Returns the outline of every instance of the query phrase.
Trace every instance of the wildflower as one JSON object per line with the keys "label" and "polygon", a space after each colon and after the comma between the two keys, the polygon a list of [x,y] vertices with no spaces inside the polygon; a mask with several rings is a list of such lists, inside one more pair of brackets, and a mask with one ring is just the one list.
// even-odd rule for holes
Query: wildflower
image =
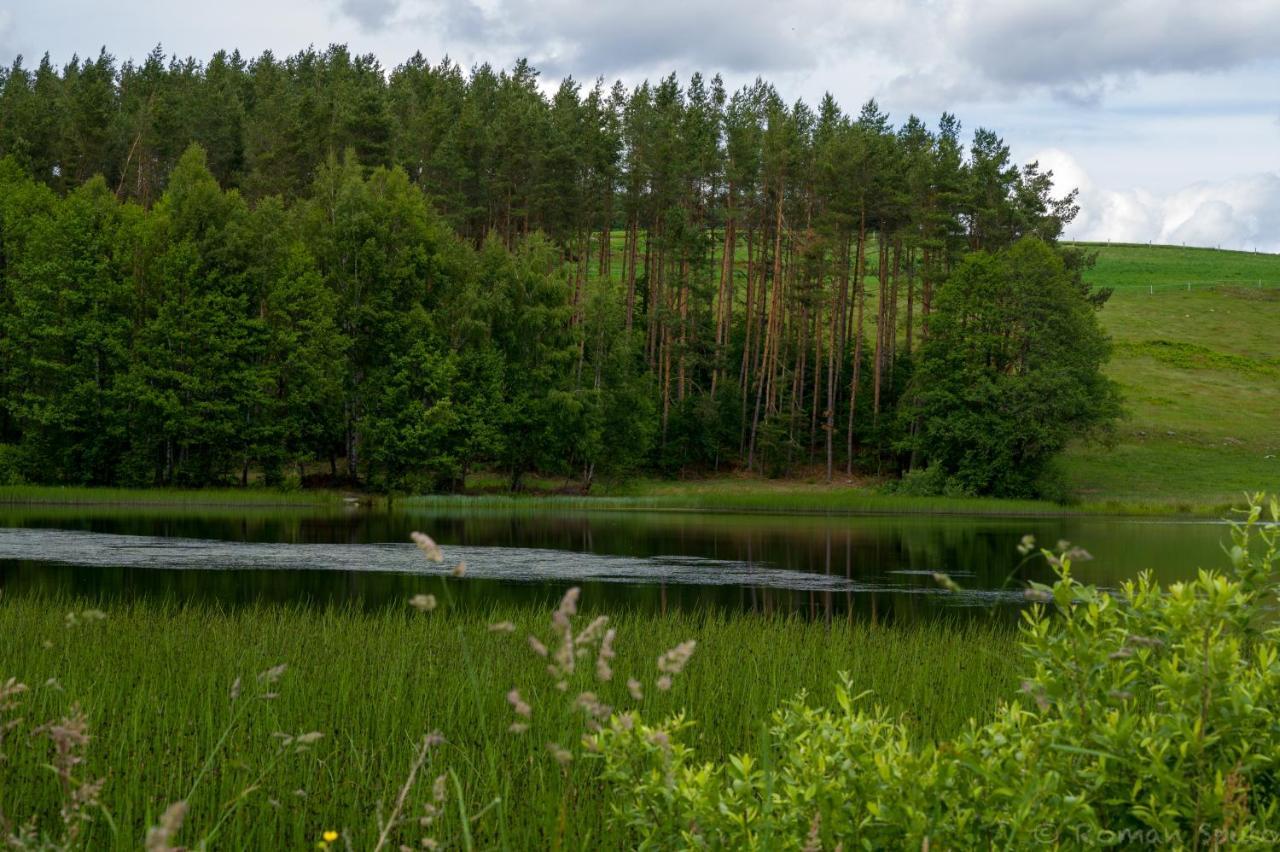
{"label": "wildflower", "polygon": [[642,701],[644,696],[642,686],[639,681],[632,678],[627,680],[627,688],[632,698],[636,701]]}
{"label": "wildflower", "polygon": [[534,636],[530,635],[528,641],[531,648],[536,654],[544,658],[548,656],[548,650],[546,646]]}
{"label": "wildflower", "polygon": [[463,577],[466,572],[466,566],[465,561],[459,561],[450,571],[451,576],[458,578]]}
{"label": "wildflower", "polygon": [[490,632],[501,633],[513,633],[516,629],[514,624],[509,621],[504,621],[488,625],[488,629]]}
{"label": "wildflower", "polygon": [[657,730],[650,734],[649,738],[651,743],[658,746],[664,750],[669,750],[671,746],[670,738],[666,731]]}
{"label": "wildflower", "polygon": [[232,702],[236,701],[240,695],[241,691],[241,678],[237,676],[230,689],[229,695]]}
{"label": "wildflower", "polygon": [[337,840],[339,836],[338,832],[331,830],[327,830],[322,835],[325,842],[331,843]]}
{"label": "wildflower", "polygon": [[673,682],[670,675],[663,675],[658,678],[655,685],[661,691],[668,691],[671,689]]}
{"label": "wildflower", "polygon": [[425,737],[425,744],[427,748],[434,748],[444,743],[445,739],[442,733],[438,730],[432,732]]}
{"label": "wildflower", "polygon": [[422,612],[431,612],[436,608],[437,604],[436,598],[430,594],[416,594],[409,601],[410,605]]}
{"label": "wildflower", "polygon": [[1035,535],[1028,534],[1023,536],[1017,548],[1018,552],[1024,556],[1028,555],[1035,549],[1036,543]]}
{"label": "wildflower", "polygon": [[440,548],[433,539],[423,533],[415,531],[411,533],[411,539],[428,560],[438,563],[443,561],[443,554]]}
{"label": "wildflower", "polygon": [[509,726],[508,731],[513,734],[523,734],[528,730],[529,726],[528,724],[520,722],[514,722]]}

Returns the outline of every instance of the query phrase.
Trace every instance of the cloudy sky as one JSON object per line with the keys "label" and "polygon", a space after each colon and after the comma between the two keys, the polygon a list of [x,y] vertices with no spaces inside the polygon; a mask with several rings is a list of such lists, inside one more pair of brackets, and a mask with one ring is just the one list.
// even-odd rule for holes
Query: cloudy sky
{"label": "cloudy sky", "polygon": [[21,54],[35,62],[47,50],[58,63],[106,47],[119,58],[141,57],[159,42],[167,52],[202,57],[224,46],[252,55],[269,48],[279,54],[341,41],[357,52],[374,52],[389,68],[419,50],[434,61],[446,53],[465,66],[487,61],[500,66],[527,55],[551,83],[566,75],[630,82],[677,72],[721,73],[731,87],[763,74],[787,97],[815,101],[828,90],[851,112],[872,96],[897,120],[914,112],[932,121],[944,109],[958,114],[968,131],[981,124],[999,131],[1021,161],[1036,159],[1055,170],[1061,188],[1079,187],[1084,210],[1072,233],[1078,238],[1147,241],[1280,251],[1280,3],[1275,0],[888,0],[836,3],[813,0],[585,0],[222,0],[216,4],[153,0],[108,4],[95,0],[16,0],[0,10],[0,63]]}

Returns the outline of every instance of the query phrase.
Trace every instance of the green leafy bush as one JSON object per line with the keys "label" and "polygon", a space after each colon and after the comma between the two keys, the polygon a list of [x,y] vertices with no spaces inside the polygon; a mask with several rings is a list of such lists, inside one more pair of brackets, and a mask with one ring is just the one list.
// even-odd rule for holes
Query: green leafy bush
{"label": "green leafy bush", "polygon": [[24,479],[21,473],[21,457],[19,448],[10,444],[0,444],[0,486],[17,485],[24,484]]}
{"label": "green leafy bush", "polygon": [[835,708],[813,707],[804,694],[776,711],[764,730],[760,753],[737,755],[722,763],[699,763],[680,737],[693,723],[681,715],[652,726],[633,714],[616,715],[591,741],[617,791],[614,818],[632,829],[645,848],[895,848],[930,849],[1126,846],[1169,848],[1273,848],[1280,839],[1276,763],[1280,755],[1280,676],[1274,614],[1280,507],[1273,497],[1264,523],[1259,498],[1233,531],[1228,573],[1202,571],[1194,581],[1160,587],[1146,574],[1112,594],[1074,581],[1070,565],[1088,554],[1063,542],[1055,552],[1041,551],[1059,574],[1053,586],[1031,584],[1023,641],[1028,667],[1021,698],[1001,707],[993,720],[944,743],[914,743],[904,725],[871,706],[847,679],[837,688]]}

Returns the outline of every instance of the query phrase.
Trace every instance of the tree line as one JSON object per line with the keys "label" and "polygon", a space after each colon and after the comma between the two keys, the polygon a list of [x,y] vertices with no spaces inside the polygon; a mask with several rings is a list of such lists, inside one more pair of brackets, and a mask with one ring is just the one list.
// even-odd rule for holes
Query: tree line
{"label": "tree line", "polygon": [[896,127],[874,100],[849,115],[828,94],[817,107],[787,102],[763,80],[729,93],[720,78],[546,87],[524,60],[507,71],[413,58],[391,70],[337,46],[281,58],[220,52],[207,61],[167,59],[158,47],[141,64],[98,58],[0,70],[0,476],[53,482],[204,484],[261,474],[268,482],[326,467],[329,478],[393,488],[458,488],[477,467],[505,470],[514,488],[533,470],[576,477],[744,468],[777,476],[810,467],[835,475],[918,473],[908,480],[934,490],[1031,494],[1067,437],[1105,426],[1118,410],[1114,390],[1097,372],[1107,353],[1093,310],[1106,299],[1080,280],[1088,258],[1056,243],[1076,212],[1074,193],[1054,198],[1051,173],[1016,163],[997,133],[979,128],[966,147],[950,113],[931,127],[913,115]]}

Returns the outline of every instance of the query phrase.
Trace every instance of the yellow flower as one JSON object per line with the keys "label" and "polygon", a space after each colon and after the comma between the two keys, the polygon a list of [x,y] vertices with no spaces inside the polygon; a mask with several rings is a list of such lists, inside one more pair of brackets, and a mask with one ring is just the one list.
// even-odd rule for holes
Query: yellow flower
{"label": "yellow flower", "polygon": [[324,841],[331,843],[337,840],[339,836],[338,832],[332,830],[328,830],[323,833],[323,837]]}

